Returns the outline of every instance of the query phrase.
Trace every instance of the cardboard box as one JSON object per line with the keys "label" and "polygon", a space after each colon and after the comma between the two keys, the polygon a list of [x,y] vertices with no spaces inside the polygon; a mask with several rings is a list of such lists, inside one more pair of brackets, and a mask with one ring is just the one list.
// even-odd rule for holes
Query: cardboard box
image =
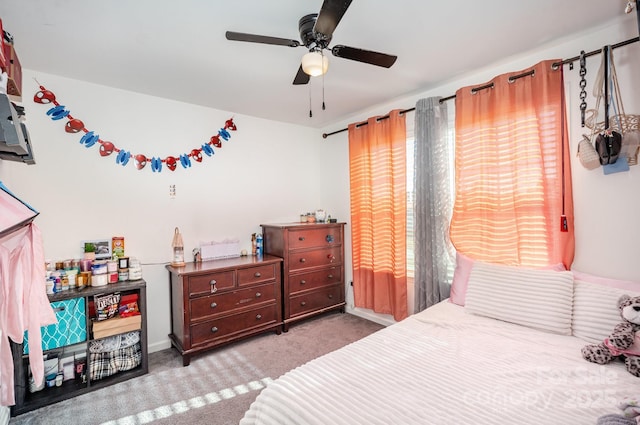
{"label": "cardboard box", "polygon": [[106,320],[93,322],[93,338],[96,339],[103,338],[122,333],[141,329],[141,321],[142,317],[140,314],[135,316],[125,317],[116,317]]}
{"label": "cardboard box", "polygon": [[22,95],[22,71],[20,62],[12,44],[4,43],[4,53],[6,64],[6,70],[8,75],[7,94],[19,97]]}

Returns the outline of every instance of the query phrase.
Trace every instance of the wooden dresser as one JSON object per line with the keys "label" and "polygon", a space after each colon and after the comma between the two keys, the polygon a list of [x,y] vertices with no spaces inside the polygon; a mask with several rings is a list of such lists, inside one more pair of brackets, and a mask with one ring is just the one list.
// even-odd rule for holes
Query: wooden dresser
{"label": "wooden dresser", "polygon": [[344,259],[344,223],[286,223],[284,224],[262,224],[265,254],[275,255],[283,258],[283,280],[282,291],[283,313],[283,328],[286,333],[290,323],[324,312],[339,309],[344,312],[345,302]]}
{"label": "wooden dresser", "polygon": [[265,255],[261,257],[252,256],[208,261],[197,263],[188,263],[183,267],[166,266],[170,274],[171,312],[171,342],[183,356],[183,366],[188,366],[193,355],[245,337],[272,330],[280,334],[282,326],[281,289],[281,258]]}

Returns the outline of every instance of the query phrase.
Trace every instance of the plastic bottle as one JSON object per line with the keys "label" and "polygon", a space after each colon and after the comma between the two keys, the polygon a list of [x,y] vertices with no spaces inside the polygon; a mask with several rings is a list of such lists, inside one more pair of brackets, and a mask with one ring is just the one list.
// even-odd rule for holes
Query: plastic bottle
{"label": "plastic bottle", "polygon": [[263,253],[263,239],[262,234],[258,233],[256,236],[256,254],[257,256],[261,256]]}

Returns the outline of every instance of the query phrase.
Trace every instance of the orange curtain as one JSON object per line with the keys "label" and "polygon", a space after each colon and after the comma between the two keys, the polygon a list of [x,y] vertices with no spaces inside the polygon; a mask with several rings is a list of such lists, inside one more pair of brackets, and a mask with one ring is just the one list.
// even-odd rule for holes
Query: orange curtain
{"label": "orange curtain", "polygon": [[[458,251],[476,259],[494,263],[539,267],[562,263],[569,269],[574,257],[573,209],[569,148],[565,111],[562,66],[554,71],[552,64],[558,60],[548,60],[539,63],[530,69],[498,76],[487,85],[460,88],[456,94],[456,120],[455,177],[456,195],[450,231],[451,240]],[[532,76],[520,76],[532,70]],[[566,227],[560,225],[566,217]]]}
{"label": "orange curtain", "polygon": [[365,125],[349,124],[350,187],[353,263],[353,281],[355,306],[370,309],[377,313],[391,314],[397,322],[407,317],[406,262],[406,130],[405,117],[395,110],[389,114],[389,119],[370,118]]}

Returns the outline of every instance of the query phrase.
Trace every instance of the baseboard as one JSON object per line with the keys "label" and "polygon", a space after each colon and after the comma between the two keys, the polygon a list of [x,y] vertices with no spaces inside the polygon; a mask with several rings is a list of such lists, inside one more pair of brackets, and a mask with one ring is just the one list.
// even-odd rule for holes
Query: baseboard
{"label": "baseboard", "polygon": [[160,351],[167,349],[171,347],[171,343],[169,339],[167,339],[167,340],[154,343],[148,345],[148,349],[149,353]]}
{"label": "baseboard", "polygon": [[392,316],[388,315],[377,314],[370,310],[360,308],[346,307],[346,312],[353,315],[375,322],[384,326],[388,326],[396,323]]}

